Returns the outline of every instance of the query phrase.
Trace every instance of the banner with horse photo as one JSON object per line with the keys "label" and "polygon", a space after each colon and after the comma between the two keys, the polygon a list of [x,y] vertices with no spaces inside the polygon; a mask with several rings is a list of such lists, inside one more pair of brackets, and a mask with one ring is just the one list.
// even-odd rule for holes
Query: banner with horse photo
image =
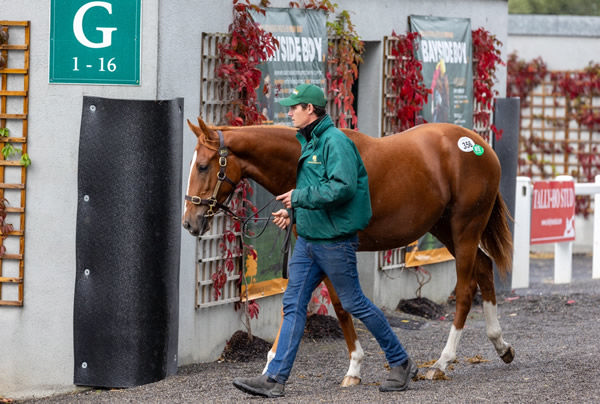
{"label": "banner with horse photo", "polygon": [[259,67],[262,73],[261,84],[257,92],[258,97],[259,111],[263,113],[269,122],[277,124],[289,124],[288,108],[279,105],[280,100],[289,96],[292,90],[300,84],[306,83],[313,84],[325,89],[326,85],[325,73],[328,44],[325,12],[321,10],[289,8],[268,8],[264,15],[259,13],[253,13],[253,18],[263,30],[272,33],[279,42],[279,46],[274,55]]}
{"label": "banner with horse photo", "polygon": [[419,34],[420,38],[415,57],[422,63],[422,71],[424,84],[432,91],[422,111],[423,119],[427,122],[444,122],[453,123],[469,129],[473,128],[473,94],[472,39],[470,19],[466,18],[448,18],[429,16],[409,16],[410,30]]}

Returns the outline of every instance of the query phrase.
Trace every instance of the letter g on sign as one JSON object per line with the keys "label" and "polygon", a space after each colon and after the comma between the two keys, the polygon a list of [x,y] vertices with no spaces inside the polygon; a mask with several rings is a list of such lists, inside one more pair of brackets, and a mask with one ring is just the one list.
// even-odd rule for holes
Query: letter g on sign
{"label": "letter g on sign", "polygon": [[94,1],[85,4],[79,9],[75,15],[73,22],[73,31],[77,40],[84,46],[91,48],[103,48],[111,46],[111,32],[117,30],[117,28],[111,27],[96,27],[96,30],[102,32],[102,42],[98,43],[90,41],[85,35],[83,31],[83,18],[88,10],[95,7],[101,7],[107,10],[108,14],[112,14],[112,6],[109,2]]}

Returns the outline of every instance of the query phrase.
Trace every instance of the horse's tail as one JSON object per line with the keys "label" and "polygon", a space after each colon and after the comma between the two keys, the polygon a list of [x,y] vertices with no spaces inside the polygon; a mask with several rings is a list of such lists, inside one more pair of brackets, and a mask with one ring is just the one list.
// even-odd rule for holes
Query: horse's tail
{"label": "horse's tail", "polygon": [[512,235],[509,227],[508,220],[512,220],[510,213],[500,193],[498,192],[491,215],[482,236],[481,243],[483,248],[494,261],[501,275],[504,276],[511,271],[512,263],[513,244],[512,239]]}

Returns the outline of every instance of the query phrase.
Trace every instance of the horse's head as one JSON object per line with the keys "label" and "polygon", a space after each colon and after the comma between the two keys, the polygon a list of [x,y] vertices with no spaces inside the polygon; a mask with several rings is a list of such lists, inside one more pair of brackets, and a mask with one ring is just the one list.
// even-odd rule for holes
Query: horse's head
{"label": "horse's head", "polygon": [[230,152],[225,143],[224,137],[221,131],[211,129],[198,117],[199,126],[195,126],[188,120],[189,126],[198,139],[192,159],[185,199],[185,207],[182,224],[192,235],[197,236],[205,233],[209,230],[213,215],[220,208],[225,208],[225,202],[234,190],[236,185],[241,180],[241,169],[235,157]]}

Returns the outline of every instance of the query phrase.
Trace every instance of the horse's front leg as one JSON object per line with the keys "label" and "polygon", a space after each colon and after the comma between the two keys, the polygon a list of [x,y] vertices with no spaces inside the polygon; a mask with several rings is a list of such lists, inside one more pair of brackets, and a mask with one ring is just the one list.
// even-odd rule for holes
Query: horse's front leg
{"label": "horse's front leg", "polygon": [[[350,358],[350,364],[347,372],[342,381],[341,386],[346,387],[357,385],[361,382],[360,370],[364,352],[359,341],[353,324],[351,315],[344,310],[332,284],[326,276],[323,280],[329,292],[331,302],[341,327],[347,345]],[[281,320],[278,332],[274,342],[270,350],[267,355],[267,362],[262,373],[266,373],[269,364],[275,355],[284,315],[282,308],[281,315]]]}
{"label": "horse's front leg", "polygon": [[267,361],[262,373],[263,374],[265,374],[268,368],[269,363],[270,363],[275,356],[278,343],[278,340],[281,332],[281,328],[283,323],[284,311],[283,313],[283,308],[282,306],[281,315],[281,319],[278,331],[274,342],[271,348],[267,354]]}
{"label": "horse's front leg", "polygon": [[348,349],[350,360],[350,364],[348,370],[341,383],[341,387],[348,387],[360,384],[361,380],[360,371],[362,361],[364,356],[364,352],[358,339],[353,323],[351,315],[343,309],[338,296],[329,278],[325,277],[323,280],[329,292],[331,302],[341,327]]}

